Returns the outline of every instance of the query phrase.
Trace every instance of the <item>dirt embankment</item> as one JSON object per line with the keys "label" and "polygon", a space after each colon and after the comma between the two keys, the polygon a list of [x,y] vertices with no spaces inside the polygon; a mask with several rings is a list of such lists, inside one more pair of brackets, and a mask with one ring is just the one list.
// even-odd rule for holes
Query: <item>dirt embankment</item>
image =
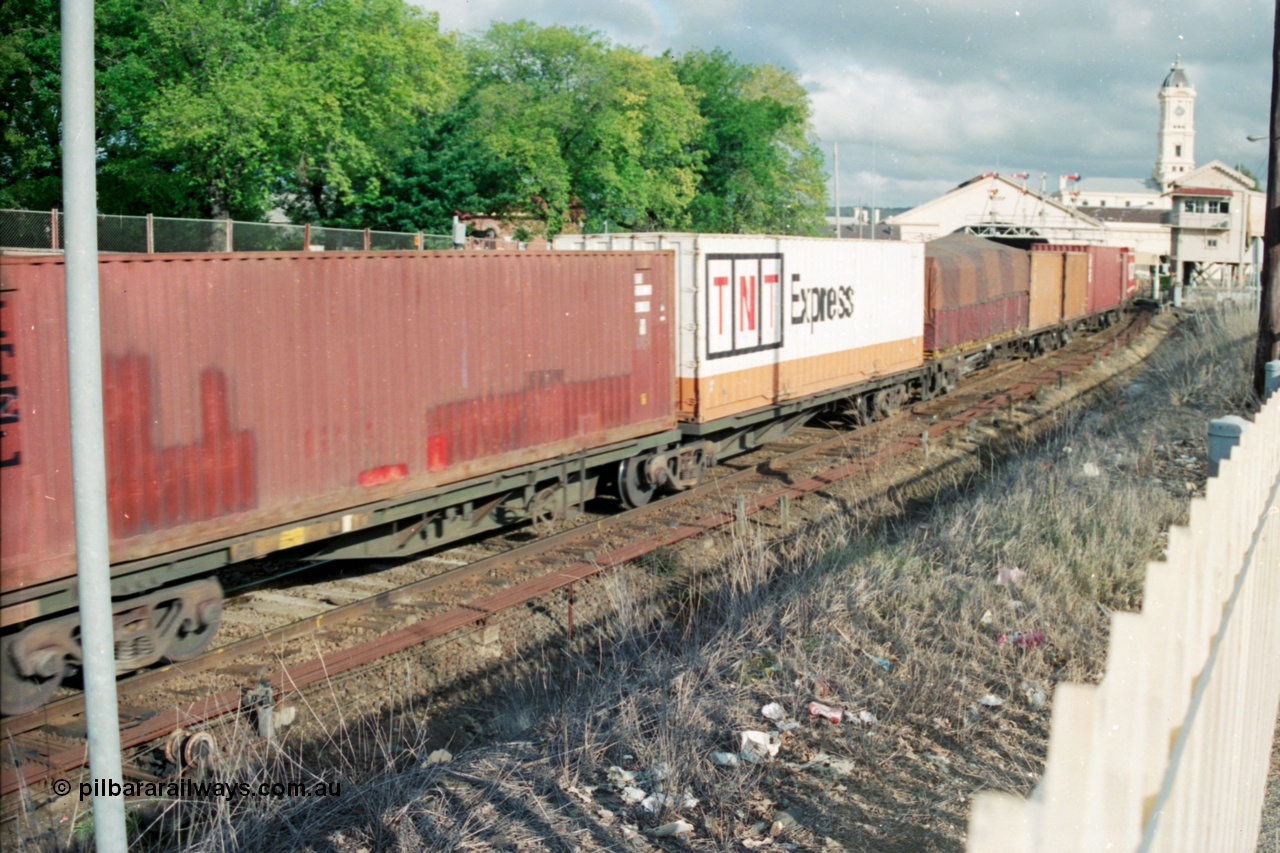
{"label": "dirt embankment", "polygon": [[[962,849],[969,799],[982,788],[1029,794],[1042,772],[1055,684],[1098,680],[1103,672],[1108,612],[1141,607],[1144,566],[1161,555],[1168,526],[1184,521],[1189,497],[1204,488],[1207,419],[1248,408],[1248,319],[1197,318],[1175,325],[1162,317],[1136,345],[1003,419],[934,449],[929,464],[912,458],[808,499],[792,510],[792,530],[784,532],[773,515],[755,519],[746,535],[718,534],[657,555],[579,590],[576,642],[565,644],[556,612],[461,643],[421,650],[331,686],[330,696],[313,697],[277,751],[250,744],[221,771],[230,779],[342,782],[338,797],[157,805],[139,812],[139,835],[158,848],[367,850],[841,849],[909,851]],[[743,759],[743,732],[762,732],[758,763]],[[839,724],[809,713],[814,701],[841,710]],[[1094,388],[1086,402],[1068,402],[1085,387]]]}

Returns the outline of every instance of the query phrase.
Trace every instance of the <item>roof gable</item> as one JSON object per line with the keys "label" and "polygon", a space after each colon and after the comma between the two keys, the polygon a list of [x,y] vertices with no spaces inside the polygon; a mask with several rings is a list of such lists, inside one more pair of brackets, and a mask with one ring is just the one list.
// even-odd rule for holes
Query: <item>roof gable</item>
{"label": "roof gable", "polygon": [[1213,160],[1189,173],[1176,182],[1176,188],[1201,187],[1219,188],[1230,190],[1252,190],[1256,188],[1249,178],[1219,160]]}
{"label": "roof gable", "polygon": [[[967,216],[972,217],[986,214],[995,219],[1024,219],[1030,214],[1026,207],[1042,205],[1058,219],[1074,220],[1091,227],[1101,227],[1101,222],[1075,208],[1061,203],[1001,174],[987,173],[967,180],[941,196],[886,220],[891,225],[904,225],[931,224],[943,218],[950,219],[956,210],[964,210]],[[1005,200],[1005,204],[996,207],[997,200]]]}

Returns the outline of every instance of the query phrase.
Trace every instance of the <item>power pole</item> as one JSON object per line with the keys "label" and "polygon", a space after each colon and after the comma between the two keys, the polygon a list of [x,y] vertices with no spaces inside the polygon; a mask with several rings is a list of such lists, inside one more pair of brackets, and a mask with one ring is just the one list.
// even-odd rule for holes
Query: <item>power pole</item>
{"label": "power pole", "polygon": [[100,305],[97,249],[94,54],[94,0],[61,0],[61,73],[66,310],[72,477],[79,606],[90,773],[94,789],[92,802],[95,846],[98,853],[124,853],[128,846],[123,796],[119,787],[123,780],[116,684],[111,595],[100,335]]}
{"label": "power pole", "polygon": [[839,176],[838,143],[833,143],[833,164],[835,217],[836,239],[840,239],[842,228],[840,205]]}
{"label": "power pole", "polygon": [[1280,276],[1280,175],[1278,169],[1280,147],[1280,0],[1276,2],[1273,43],[1273,68],[1270,111],[1270,140],[1268,164],[1266,209],[1258,336],[1255,358],[1254,373],[1255,392],[1261,397],[1265,394],[1265,364],[1270,361],[1280,360],[1280,284],[1277,280]]}

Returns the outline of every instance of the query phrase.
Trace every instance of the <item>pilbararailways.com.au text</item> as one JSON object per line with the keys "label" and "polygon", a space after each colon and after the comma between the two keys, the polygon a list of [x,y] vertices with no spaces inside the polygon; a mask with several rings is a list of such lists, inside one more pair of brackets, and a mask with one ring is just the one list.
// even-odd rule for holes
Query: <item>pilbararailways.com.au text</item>
{"label": "pilbararailways.com.au text", "polygon": [[[341,781],[293,782],[266,782],[258,784],[246,782],[198,782],[187,779],[171,781],[125,781],[95,779],[92,783],[86,782],[79,783],[79,794],[81,802],[95,796],[149,797],[178,799],[215,798],[230,799],[256,797],[261,798],[333,797],[341,796]],[[66,780],[56,780],[53,786],[56,794],[64,795],[70,792],[71,783]]]}

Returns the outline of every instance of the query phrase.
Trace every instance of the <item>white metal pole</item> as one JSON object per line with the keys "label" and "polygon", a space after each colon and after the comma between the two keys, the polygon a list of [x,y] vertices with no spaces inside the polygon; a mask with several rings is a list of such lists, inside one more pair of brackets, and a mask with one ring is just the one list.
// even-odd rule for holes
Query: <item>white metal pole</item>
{"label": "white metal pole", "polygon": [[94,0],[61,0],[61,51],[63,143],[63,183],[68,364],[74,512],[85,698],[91,775],[94,785],[93,812],[96,849],[102,853],[127,849],[122,780],[110,587],[97,254],[95,104],[94,99]]}
{"label": "white metal pole", "polygon": [[833,143],[833,163],[835,219],[836,238],[840,240],[842,228],[840,205],[839,178],[838,147],[838,143]]}

